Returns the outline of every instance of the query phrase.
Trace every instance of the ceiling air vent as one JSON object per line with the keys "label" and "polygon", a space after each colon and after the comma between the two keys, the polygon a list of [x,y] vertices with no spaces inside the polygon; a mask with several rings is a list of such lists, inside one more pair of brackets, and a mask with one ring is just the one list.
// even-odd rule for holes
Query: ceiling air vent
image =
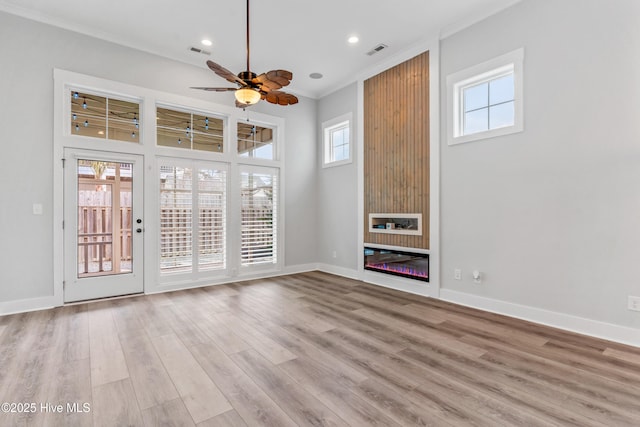
{"label": "ceiling air vent", "polygon": [[205,50],[195,47],[190,47],[190,49],[189,50],[193,52],[200,53],[204,55],[209,55],[212,53]]}
{"label": "ceiling air vent", "polygon": [[388,47],[387,45],[381,43],[368,52],[367,53],[368,56],[371,56],[379,52]]}

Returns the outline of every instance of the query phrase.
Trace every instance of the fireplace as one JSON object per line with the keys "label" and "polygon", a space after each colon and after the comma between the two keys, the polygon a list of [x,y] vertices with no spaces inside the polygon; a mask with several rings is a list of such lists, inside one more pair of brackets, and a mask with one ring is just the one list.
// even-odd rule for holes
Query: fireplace
{"label": "fireplace", "polygon": [[410,252],[410,250],[404,251],[392,249],[386,249],[370,247],[364,247],[364,269],[418,280],[429,282],[429,255],[425,253]]}

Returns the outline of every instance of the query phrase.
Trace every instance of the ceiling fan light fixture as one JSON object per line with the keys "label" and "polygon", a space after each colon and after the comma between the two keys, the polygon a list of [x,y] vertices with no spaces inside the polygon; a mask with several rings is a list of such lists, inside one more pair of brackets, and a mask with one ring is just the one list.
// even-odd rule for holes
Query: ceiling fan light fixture
{"label": "ceiling fan light fixture", "polygon": [[242,104],[251,105],[256,104],[261,98],[261,94],[257,91],[251,88],[245,87],[239,89],[235,91],[235,97],[238,102]]}

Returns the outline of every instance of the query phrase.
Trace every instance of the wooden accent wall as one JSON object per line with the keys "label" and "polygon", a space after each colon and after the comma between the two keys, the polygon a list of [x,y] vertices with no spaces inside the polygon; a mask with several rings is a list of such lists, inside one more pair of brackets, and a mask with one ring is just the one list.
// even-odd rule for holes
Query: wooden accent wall
{"label": "wooden accent wall", "polygon": [[[429,249],[429,120],[429,53],[426,52],[364,81],[364,242],[425,249]],[[382,234],[368,232],[368,213],[422,213],[422,236]]]}

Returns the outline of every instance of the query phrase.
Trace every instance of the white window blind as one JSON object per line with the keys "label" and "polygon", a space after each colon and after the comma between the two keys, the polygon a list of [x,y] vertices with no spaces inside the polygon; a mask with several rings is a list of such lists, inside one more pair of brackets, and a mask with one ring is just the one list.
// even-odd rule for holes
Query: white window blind
{"label": "white window blind", "polygon": [[160,197],[161,201],[160,224],[160,273],[188,273],[207,270],[225,269],[227,264],[226,253],[227,179],[226,168],[207,167],[193,161],[183,161],[182,163],[193,167],[166,165],[161,165],[160,170]]}
{"label": "white window blind", "polygon": [[172,166],[161,166],[160,175],[160,268],[162,272],[169,272],[190,271],[192,267],[193,252],[192,231],[193,218],[192,203],[192,187],[193,177],[191,168]]}
{"label": "white window blind", "polygon": [[246,266],[270,264],[277,264],[277,258],[278,176],[278,170],[262,168],[260,171],[247,170],[241,172],[241,265]]}
{"label": "white window blind", "polygon": [[213,169],[199,169],[198,178],[198,196],[199,228],[198,245],[199,265],[200,269],[226,269],[226,196],[227,182],[226,171]]}

